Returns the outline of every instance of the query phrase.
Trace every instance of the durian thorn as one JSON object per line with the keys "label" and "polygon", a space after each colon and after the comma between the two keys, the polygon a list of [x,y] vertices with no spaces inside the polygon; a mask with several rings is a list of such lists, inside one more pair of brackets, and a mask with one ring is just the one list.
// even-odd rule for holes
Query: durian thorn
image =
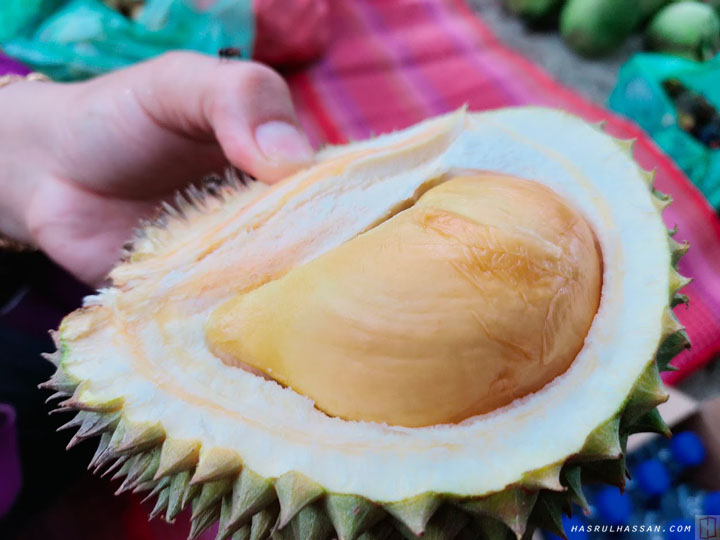
{"label": "durian thorn", "polygon": [[108,447],[109,451],[114,452],[118,447],[124,435],[127,426],[127,422],[121,414],[119,421],[114,430]]}
{"label": "durian thorn", "polygon": [[659,373],[658,366],[654,360],[647,367],[643,373],[636,382],[625,405],[623,416],[623,422],[628,425],[633,423],[648,412],[669,399],[669,395],[666,391]]}
{"label": "durian thorn", "polygon": [[169,495],[167,507],[166,518],[167,522],[172,522],[184,507],[185,505],[186,492],[189,485],[190,473],[186,470],[175,475],[171,478],[171,482],[168,488]]}
{"label": "durian thorn", "polygon": [[238,527],[243,525],[250,519],[252,515],[271,503],[277,498],[271,481],[253,472],[247,468],[243,468],[235,482],[233,488],[231,516],[229,520],[229,525],[233,527]]}
{"label": "durian thorn", "polygon": [[123,407],[123,398],[117,398],[105,401],[98,401],[92,402],[86,398],[87,394],[86,384],[81,384],[76,387],[72,397],[58,404],[63,411],[70,410],[80,410],[101,413],[106,413],[118,411]]}
{"label": "durian thorn", "polygon": [[72,392],[62,391],[57,391],[49,396],[45,401],[45,405],[52,401],[62,398],[65,398],[72,395]]}
{"label": "durian thorn", "polygon": [[[223,497],[220,503],[220,514],[218,524],[218,532],[215,540],[225,540],[236,533],[236,530],[228,531],[227,528],[232,510],[232,495],[228,494]],[[249,536],[249,528],[247,531],[247,536]]]}
{"label": "durian thorn", "polygon": [[[106,450],[101,456],[94,468],[93,473],[98,474],[102,477],[106,476],[110,472],[113,470],[109,468],[112,467],[116,462],[118,457],[109,450]],[[103,470],[107,465],[109,465],[111,466]]]}
{"label": "durian thorn", "polygon": [[78,444],[82,442],[88,438],[79,436],[76,434],[74,434],[66,446],[66,450],[70,450]]}
{"label": "durian thorn", "polygon": [[689,243],[685,241],[681,243],[677,241],[670,235],[668,235],[668,242],[670,247],[671,253],[671,260],[673,268],[676,268],[678,263],[683,256],[688,252],[689,248]]}
{"label": "durian thorn", "polygon": [[140,484],[152,480],[159,463],[159,448],[156,447],[138,455],[138,458],[133,462],[125,480],[119,489],[123,491],[134,489]]}
{"label": "durian thorn", "polygon": [[93,471],[94,474],[99,474],[102,478],[112,471],[111,467],[115,466],[119,456],[114,455],[110,450],[106,450],[102,455],[95,467]]}
{"label": "durian thorn", "polygon": [[[117,423],[120,417],[120,413],[96,413],[84,411],[80,411],[76,418],[79,418],[79,428],[68,444],[66,449],[70,449],[77,444],[85,440],[96,436],[104,432],[113,430]],[[69,425],[70,423],[64,425],[61,429]]]}
{"label": "durian thorn", "polygon": [[71,412],[77,412],[77,409],[76,409],[72,407],[63,407],[61,406],[56,408],[49,411],[48,415],[53,415]]}
{"label": "durian thorn", "polygon": [[190,503],[195,500],[200,493],[202,488],[202,485],[195,484],[194,486],[190,481],[185,488],[182,499],[182,507],[184,508]]}
{"label": "durian thorn", "polygon": [[567,491],[560,481],[560,474],[564,462],[559,462],[536,470],[525,473],[518,484],[524,489],[533,490],[543,489],[553,491]]}
{"label": "durian thorn", "polygon": [[278,527],[283,529],[299,511],[306,506],[314,502],[325,494],[325,490],[321,486],[300,473],[292,471],[280,476],[275,482],[274,486],[280,506],[280,510]]}
{"label": "durian thorn", "polygon": [[73,418],[66,423],[57,428],[56,432],[64,431],[73,428],[78,427],[82,425],[84,421],[86,416],[92,413],[85,411],[79,411]]}
{"label": "durian thorn", "polygon": [[[318,501],[303,508],[291,521],[288,527],[288,533],[290,538],[325,538],[332,537],[334,531],[333,526],[323,507],[323,503]],[[281,530],[284,534],[286,530],[276,526],[270,534],[273,539]]]}
{"label": "durian thorn", "polygon": [[205,204],[203,192],[194,185],[192,183],[185,191],[184,196],[185,200],[187,200],[190,205],[197,210],[203,208]]}
{"label": "durian thorn", "polygon": [[100,461],[102,457],[106,452],[108,448],[112,435],[111,433],[105,431],[101,436],[98,446],[88,466],[88,469],[95,468]]}
{"label": "durian thorn", "polygon": [[383,505],[385,511],[402,523],[415,535],[420,536],[424,533],[427,524],[443,502],[442,498],[434,493],[426,493],[412,498],[397,502]]}
{"label": "durian thorn", "polygon": [[657,169],[653,168],[652,170],[648,170],[640,169],[640,171],[648,187],[652,191],[654,188],[654,183]]}
{"label": "durian thorn", "polygon": [[187,219],[186,211],[192,207],[192,206],[186,197],[185,192],[181,191],[176,191],[174,198],[174,205],[183,216],[183,218]]}
{"label": "durian thorn", "polygon": [[620,442],[620,416],[617,415],[599,426],[588,436],[582,449],[577,457],[581,459],[612,459],[620,457],[622,453]]}
{"label": "durian thorn", "polygon": [[[113,455],[110,459],[111,461],[114,460],[114,462],[99,476],[104,477],[112,473],[125,464],[125,462],[131,457],[125,455],[117,456]],[[114,475],[111,479],[115,479]]]}
{"label": "durian thorn", "polygon": [[161,201],[161,207],[163,211],[168,217],[180,220],[185,220],[188,218],[183,211],[171,204],[166,201]]}
{"label": "durian thorn", "polygon": [[58,341],[56,340],[57,332],[51,332],[51,336],[52,336],[56,346],[57,350],[51,353],[42,353],[41,356],[45,359],[52,363],[58,370],[61,370],[62,353],[61,352]]}
{"label": "durian thorn", "polygon": [[624,139],[614,138],[614,142],[621,148],[630,156],[632,157],[633,153],[633,149],[636,142],[635,138],[628,139]]}
{"label": "durian thorn", "polygon": [[512,531],[508,531],[506,525],[503,523],[494,519],[485,517],[478,520],[474,528],[480,530],[476,532],[472,530],[470,538],[480,538],[492,540],[506,540],[513,537],[519,540],[524,536],[522,535],[518,536]]}
{"label": "durian thorn", "polygon": [[624,456],[616,460],[607,460],[592,462],[581,463],[583,479],[588,474],[591,480],[597,481],[616,486],[621,490],[625,488],[626,469]]}
{"label": "durian thorn", "polygon": [[162,427],[159,423],[151,424],[143,422],[141,423],[134,423],[128,422],[125,427],[125,431],[115,451],[117,454],[131,454],[139,452],[160,444],[165,439],[165,433]]}
{"label": "durian thorn", "polygon": [[235,477],[240,471],[242,464],[240,457],[234,450],[223,448],[211,448],[206,451],[203,447],[199,454],[199,460],[191,481],[192,484],[200,484],[206,482],[218,480],[227,477]]}
{"label": "durian thorn", "polygon": [[228,166],[225,171],[226,183],[234,190],[241,189],[247,187],[251,182],[256,181],[255,178],[233,166]]}
{"label": "durian thorn", "polygon": [[199,515],[191,521],[191,528],[188,536],[188,540],[195,540],[219,518],[219,511],[216,506]]}
{"label": "durian thorn", "polygon": [[690,348],[690,343],[686,331],[682,329],[663,338],[656,354],[656,362],[660,371],[667,371],[676,369],[669,363],[681,352],[686,349]]}
{"label": "durian thorn", "polygon": [[[163,512],[167,508],[169,500],[169,489],[165,488],[160,491],[154,507],[149,516],[150,519],[153,519]],[[151,496],[149,496],[144,500],[146,500]]]}
{"label": "durian thorn", "polygon": [[693,279],[681,275],[675,268],[670,268],[670,294],[671,298],[680,290],[691,283]]}
{"label": "durian thorn", "polygon": [[456,507],[451,505],[444,505],[436,512],[428,524],[422,538],[429,539],[454,539],[460,532],[470,521],[470,516]]}
{"label": "durian thorn", "polygon": [[182,440],[170,438],[166,438],[161,449],[159,466],[154,478],[158,480],[166,476],[185,470],[194,469],[198,462],[200,449],[200,442],[196,440]]}
{"label": "durian thorn", "polygon": [[268,538],[277,521],[279,513],[279,505],[276,503],[267,507],[253,515],[251,521],[251,531],[250,540],[263,540]]}
{"label": "durian thorn", "polygon": [[78,382],[68,376],[62,368],[58,368],[48,381],[38,384],[38,389],[48,389],[66,393],[66,395],[72,395],[75,391],[78,385]]}
{"label": "durian thorn", "polygon": [[685,328],[678,320],[670,307],[666,307],[663,312],[662,317],[662,339],[664,340],[673,335],[685,331]]}
{"label": "durian thorn", "polygon": [[667,438],[671,438],[671,431],[669,427],[664,421],[657,408],[654,408],[643,416],[637,419],[631,424],[626,427],[625,430],[628,434],[647,432],[656,433],[664,436]]}
{"label": "durian thorn", "polygon": [[679,293],[675,293],[671,299],[670,308],[678,307],[677,306],[682,304],[689,307],[689,296]]}
{"label": "durian thorn", "polygon": [[653,188],[652,193],[653,196],[652,199],[653,204],[659,213],[662,214],[665,210],[673,201],[673,199],[670,195],[662,193],[654,189]]}
{"label": "durian thorn", "polygon": [[519,538],[523,535],[529,518],[538,496],[538,490],[527,491],[521,488],[506,488],[505,490],[488,496],[466,500],[460,503],[460,507],[465,511],[477,516],[486,516],[503,523]]}
{"label": "durian thorn", "polygon": [[150,491],[159,483],[153,480],[149,480],[149,481],[137,483],[133,488],[132,491],[133,494],[138,494],[146,491]]}
{"label": "durian thorn", "polygon": [[144,503],[148,501],[159,494],[159,493],[170,485],[171,481],[170,477],[163,478],[155,484],[151,491],[141,502]]}
{"label": "durian thorn", "polygon": [[582,507],[587,513],[589,510],[589,505],[582,489],[581,467],[580,465],[564,467],[563,471],[562,480],[564,485],[567,486],[572,501]]}
{"label": "durian thorn", "polygon": [[263,540],[266,538],[270,538],[270,536],[277,523],[278,517],[280,514],[280,508],[277,501],[263,509],[252,517],[250,521],[250,540]]}
{"label": "durian thorn", "polygon": [[222,499],[223,496],[231,491],[233,486],[233,479],[229,478],[225,478],[217,481],[207,482],[202,485],[200,495],[193,503],[192,519],[195,520],[203,513],[207,511]]}
{"label": "durian thorn", "polygon": [[[369,530],[362,536],[362,540],[403,540],[405,537],[402,532],[398,531],[397,529],[390,520],[384,520]],[[331,531],[332,529],[332,525],[330,525]],[[416,536],[412,538],[415,540]]]}
{"label": "durian thorn", "polygon": [[325,499],[325,508],[338,536],[338,540],[355,540],[363,533],[382,519],[385,515],[384,511],[379,507],[365,498],[353,495],[335,494],[328,494]]}
{"label": "durian thorn", "polygon": [[121,465],[115,472],[115,473],[111,478],[112,481],[117,480],[127,475],[138,456],[136,455],[130,457],[126,460],[121,461],[119,458],[118,461]]}
{"label": "durian thorn", "polygon": [[562,513],[563,499],[562,494],[546,491],[542,491],[534,508],[529,520],[532,524],[540,526],[558,536],[567,540],[562,523]]}
{"label": "durian thorn", "polygon": [[105,432],[114,430],[121,416],[121,412],[102,413],[90,413],[83,422],[75,436],[82,438],[90,438]]}

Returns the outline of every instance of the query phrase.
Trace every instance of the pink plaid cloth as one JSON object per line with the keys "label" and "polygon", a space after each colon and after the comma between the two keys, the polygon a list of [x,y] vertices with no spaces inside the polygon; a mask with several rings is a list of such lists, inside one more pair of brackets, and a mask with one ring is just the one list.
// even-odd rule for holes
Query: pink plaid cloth
{"label": "pink plaid cloth", "polygon": [[695,280],[683,292],[690,297],[690,309],[676,308],[676,315],[686,327],[692,342],[692,349],[681,354],[674,363],[680,371],[663,374],[667,382],[676,382],[720,353],[720,221],[699,192],[666,155],[635,125],[591,103],[556,82],[526,59],[504,47],[461,0],[333,0],[331,10],[331,24],[335,34],[325,58],[304,71],[291,74],[288,78],[302,121],[314,143],[339,143],[401,128],[467,104],[471,110],[483,110],[506,106],[534,104],[561,108],[592,121],[607,120],[607,132],[622,138],[636,138],[635,157],[645,169],[657,168],[657,188],[672,195],[675,201],[664,214],[666,224],[680,228],[676,239],[690,241],[691,249],[681,262],[680,271]]}

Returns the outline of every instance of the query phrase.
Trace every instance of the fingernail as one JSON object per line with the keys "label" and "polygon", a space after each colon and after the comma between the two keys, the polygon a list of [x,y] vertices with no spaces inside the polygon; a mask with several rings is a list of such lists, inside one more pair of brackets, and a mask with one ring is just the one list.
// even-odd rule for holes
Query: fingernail
{"label": "fingernail", "polygon": [[289,123],[282,121],[269,121],[259,126],[255,132],[256,143],[267,158],[272,161],[283,163],[305,163],[311,161],[313,156],[313,151],[306,138],[296,127]]}

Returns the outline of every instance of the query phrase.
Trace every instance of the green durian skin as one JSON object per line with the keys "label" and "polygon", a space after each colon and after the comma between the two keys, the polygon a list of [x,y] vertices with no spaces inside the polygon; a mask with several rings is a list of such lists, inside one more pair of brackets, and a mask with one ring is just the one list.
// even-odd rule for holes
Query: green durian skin
{"label": "green durian skin", "polygon": [[560,31],[564,39],[578,54],[588,57],[599,57],[610,53],[621,45],[632,32],[638,19],[638,12],[639,0],[569,0],[564,7],[560,17]]}
{"label": "green durian skin", "polygon": [[697,61],[705,61],[714,57],[720,50],[720,18],[710,5],[704,3],[692,1],[684,1],[671,4],[662,9],[650,22],[645,34],[645,44],[648,49],[678,56]]}
{"label": "green durian skin", "polygon": [[523,19],[526,24],[531,27],[545,26],[558,19],[556,17],[565,0],[505,0],[505,4],[508,10],[515,15]]}

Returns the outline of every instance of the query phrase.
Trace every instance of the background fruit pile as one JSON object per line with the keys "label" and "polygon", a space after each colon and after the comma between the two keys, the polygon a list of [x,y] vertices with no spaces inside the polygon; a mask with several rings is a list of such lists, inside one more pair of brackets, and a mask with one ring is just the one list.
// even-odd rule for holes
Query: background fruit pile
{"label": "background fruit pile", "polygon": [[720,49],[720,0],[502,0],[509,11],[522,18],[530,28],[557,28],[568,45],[576,52],[586,57],[598,57],[609,54],[620,46],[632,34],[638,32],[643,34],[645,47],[649,50],[661,51],[694,60],[703,61],[714,57]]}

